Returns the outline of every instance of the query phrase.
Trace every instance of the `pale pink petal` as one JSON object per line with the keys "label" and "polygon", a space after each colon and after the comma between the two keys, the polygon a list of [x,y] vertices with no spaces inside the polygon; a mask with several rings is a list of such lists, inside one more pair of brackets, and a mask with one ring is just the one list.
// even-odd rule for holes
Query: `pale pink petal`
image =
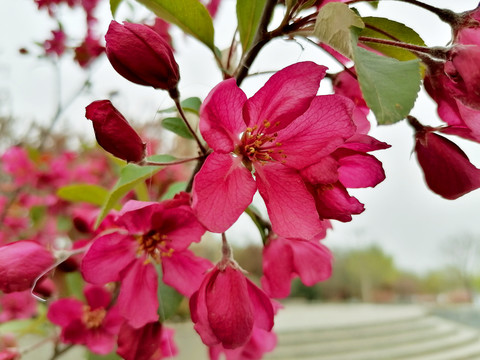
{"label": "pale pink petal", "polygon": [[340,168],[338,170],[340,182],[347,188],[355,188],[374,187],[385,179],[385,174],[381,162],[374,157],[368,154],[354,153],[349,154],[346,152],[342,151],[342,155],[339,159]]}
{"label": "pale pink petal", "polygon": [[200,222],[210,231],[220,233],[225,231],[233,224],[252,201],[256,189],[256,185],[249,170],[242,165],[240,158],[225,154],[214,153],[210,154],[199,172],[196,174],[192,190],[193,196],[192,206]]}
{"label": "pale pink petal", "polygon": [[122,278],[121,290],[117,302],[120,312],[132,327],[139,328],[147,324],[158,320],[158,307],[159,305],[157,296],[158,280],[158,276],[154,266],[151,264],[144,264],[142,260],[138,259],[132,263],[129,267],[123,270],[121,274]]}
{"label": "pale pink petal", "polygon": [[278,234],[287,237],[300,237],[308,239],[316,235],[325,231],[324,227],[317,214],[314,199],[307,189],[301,177],[296,170],[277,164],[268,164],[264,166],[258,164],[255,168],[255,173],[259,191],[265,202],[274,231]]}
{"label": "pale pink petal", "polygon": [[209,260],[196,256],[189,250],[180,251],[176,251],[170,256],[162,256],[163,278],[164,283],[171,286],[185,296],[190,297],[194,292],[198,290],[201,284],[207,270],[213,268],[214,266]]}
{"label": "pale pink petal", "polygon": [[275,298],[286,298],[290,293],[290,286],[293,275],[293,261],[292,252],[286,240],[279,236],[278,238],[270,239],[263,250],[263,276],[261,279],[261,283],[263,288],[268,295]]}
{"label": "pale pink petal", "polygon": [[353,103],[348,99],[344,97],[336,95],[327,95],[315,97],[307,111],[296,119],[288,126],[279,133],[276,139],[276,147],[283,152],[273,152],[272,157],[288,166],[298,169],[303,168],[316,162],[328,155],[355,133],[356,129],[352,119]]}
{"label": "pale pink petal", "polygon": [[244,345],[250,337],[252,332],[254,322],[256,321],[255,317],[245,276],[241,271],[228,266],[222,271],[215,272],[216,276],[212,276],[206,288],[206,302],[208,314],[208,321],[213,332],[225,348],[232,349]]}
{"label": "pale pink petal", "polygon": [[298,274],[304,284],[308,286],[312,286],[318,282],[326,280],[331,276],[332,268],[332,256],[328,248],[318,242],[299,239],[288,239],[293,255],[293,259],[296,273]]}
{"label": "pale pink petal", "polygon": [[199,128],[204,139],[213,150],[228,153],[233,151],[235,146],[240,142],[240,134],[245,130],[246,126],[242,116],[242,109],[244,104],[247,99],[245,93],[236,85],[235,78],[224,81],[217,85],[209,94],[203,103],[200,112],[200,119]]}
{"label": "pale pink petal", "polygon": [[[244,116],[247,126],[252,128],[256,125],[260,132],[269,133],[273,133],[286,127],[295,119],[306,111],[309,107],[311,102],[316,95],[321,81],[325,75],[327,68],[316,64],[312,62],[300,62],[287,67],[275,73],[257,93],[245,103]],[[268,121],[272,126],[264,129],[264,121]]]}
{"label": "pale pink petal", "polygon": [[135,259],[136,255],[136,243],[134,238],[128,234],[117,232],[106,234],[97,238],[82,259],[81,270],[83,277],[89,282],[93,284],[106,284],[106,283],[120,280],[119,273]]}

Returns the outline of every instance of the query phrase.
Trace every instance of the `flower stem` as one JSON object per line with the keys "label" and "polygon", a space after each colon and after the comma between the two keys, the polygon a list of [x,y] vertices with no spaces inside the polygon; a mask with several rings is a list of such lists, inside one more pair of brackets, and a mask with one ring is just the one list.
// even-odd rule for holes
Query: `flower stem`
{"label": "flower stem", "polygon": [[446,55],[446,49],[442,47],[431,47],[433,48],[428,47],[410,44],[399,41],[384,39],[368,37],[364,36],[359,36],[358,40],[365,43],[376,43],[384,45],[392,46],[405,49],[410,51],[416,54],[426,54],[438,58],[444,59]]}
{"label": "flower stem", "polygon": [[202,154],[205,155],[207,154],[207,151],[198,136],[194,130],[191,126],[184,112],[180,102],[178,89],[174,88],[169,90],[169,94],[172,99],[173,99],[180,116],[197,143]]}
{"label": "flower stem", "polygon": [[268,238],[271,231],[271,224],[260,216],[260,214],[250,206],[245,211],[245,212],[252,220],[258,229],[262,238],[263,245],[264,243],[265,245]]}

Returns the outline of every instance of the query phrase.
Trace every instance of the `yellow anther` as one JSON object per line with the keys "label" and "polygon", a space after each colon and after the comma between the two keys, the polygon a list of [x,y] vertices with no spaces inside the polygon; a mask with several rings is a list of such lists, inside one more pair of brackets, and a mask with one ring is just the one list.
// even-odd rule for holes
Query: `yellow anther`
{"label": "yellow anther", "polygon": [[268,120],[264,120],[263,123],[265,128],[267,128],[271,126],[271,124]]}
{"label": "yellow anther", "polygon": [[278,146],[282,146],[282,143],[278,142],[277,141],[275,145]]}

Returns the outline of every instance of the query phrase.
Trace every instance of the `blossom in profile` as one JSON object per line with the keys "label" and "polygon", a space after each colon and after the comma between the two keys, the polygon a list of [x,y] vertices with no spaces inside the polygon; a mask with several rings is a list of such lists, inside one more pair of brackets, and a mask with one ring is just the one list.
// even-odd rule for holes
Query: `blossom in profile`
{"label": "blossom in profile", "polygon": [[109,100],[96,100],[86,107],[85,117],[92,121],[97,141],[102,148],[113,155],[128,162],[132,162],[139,163],[146,157],[146,145],[124,117],[112,104]]}
{"label": "blossom in profile", "polygon": [[327,247],[321,244],[319,240],[308,240],[297,238],[285,238],[273,235],[268,240],[263,251],[263,268],[262,287],[270,297],[279,298],[286,298],[290,293],[291,281],[297,276],[307,286],[311,286],[321,281],[327,280],[331,276],[332,268],[332,256]]}
{"label": "blossom in profile", "polygon": [[48,271],[55,262],[54,256],[45,247],[34,241],[25,240],[21,240],[1,246],[0,247],[0,290],[5,293],[17,292],[31,289],[37,279]]}
{"label": "blossom in profile", "polygon": [[190,299],[191,320],[195,323],[194,328],[199,334],[203,342],[208,346],[220,345],[225,349],[234,349],[245,345],[250,339],[255,327],[269,332],[273,326],[274,309],[271,301],[265,293],[249,280],[234,261],[222,261],[208,272],[199,288]]}
{"label": "blossom in profile", "polygon": [[178,65],[175,60],[172,49],[162,36],[147,25],[124,22],[123,24],[112,21],[105,37],[106,41],[106,53],[109,60],[116,71],[125,78],[130,81],[140,85],[151,86],[157,89],[171,90],[176,89],[180,77]]}
{"label": "blossom in profile", "polygon": [[300,62],[278,72],[249,100],[233,79],[223,81],[212,90],[204,102],[200,111],[200,130],[204,139],[213,150],[194,179],[192,194],[192,205],[199,219],[212,232],[223,232],[231,226],[251,202],[257,188],[265,202],[271,222],[280,236],[310,238],[325,231],[324,225],[319,218],[315,208],[315,201],[298,171],[317,162],[334,151],[356,132],[352,116],[354,105],[348,98],[336,95],[316,96],[319,85],[327,69],[312,62]]}
{"label": "blossom in profile", "polygon": [[147,202],[131,200],[124,205],[112,229],[96,237],[82,260],[81,271],[87,281],[94,284],[104,284],[117,281],[122,282],[117,302],[120,312],[134,328],[139,328],[150,322],[158,321],[158,275],[156,267],[161,265],[163,282],[172,287],[185,296],[190,296],[199,286],[206,270],[212,266],[208,260],[195,256],[188,248],[192,242],[199,242],[206,229],[198,222],[189,205],[189,196],[185,193],[171,200],[160,202]]}
{"label": "blossom in profile", "polygon": [[84,345],[91,351],[98,354],[107,354],[111,352],[115,345],[117,335],[124,320],[120,315],[116,306],[111,306],[112,295],[105,288],[91,285],[87,285],[84,290],[86,303],[74,298],[65,298],[57,300],[50,304],[47,315],[49,320],[62,328],[61,335],[62,343]]}
{"label": "blossom in profile", "polygon": [[178,351],[173,339],[174,331],[164,326],[159,322],[151,322],[140,328],[134,328],[126,323],[123,324],[119,332],[117,354],[126,360],[157,360],[169,357],[173,357],[177,355]]}
{"label": "blossom in profile", "polygon": [[444,198],[452,200],[464,195],[480,187],[480,170],[473,165],[461,148],[448,139],[435,133],[433,128],[421,126],[416,119],[409,117],[410,123],[414,125],[416,131],[415,136],[415,150],[418,161],[423,171],[426,183],[431,190]]}

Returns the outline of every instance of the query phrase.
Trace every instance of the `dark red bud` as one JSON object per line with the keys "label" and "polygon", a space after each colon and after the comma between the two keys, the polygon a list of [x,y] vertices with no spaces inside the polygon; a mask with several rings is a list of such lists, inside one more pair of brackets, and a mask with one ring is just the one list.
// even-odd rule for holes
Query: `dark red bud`
{"label": "dark red bud", "polygon": [[136,132],[130,125],[120,112],[113,106],[109,100],[100,100],[93,102],[86,107],[86,118],[92,121],[97,141],[102,148],[113,155],[124,160],[137,163],[142,161],[145,156],[145,144]]}
{"label": "dark red bud", "polygon": [[112,65],[117,72],[128,80],[141,85],[151,86],[158,89],[170,90],[176,88],[180,78],[178,65],[174,59],[173,52],[169,44],[155,31],[146,25],[123,22],[123,25],[115,21],[112,21],[105,37],[106,41],[106,54]]}

